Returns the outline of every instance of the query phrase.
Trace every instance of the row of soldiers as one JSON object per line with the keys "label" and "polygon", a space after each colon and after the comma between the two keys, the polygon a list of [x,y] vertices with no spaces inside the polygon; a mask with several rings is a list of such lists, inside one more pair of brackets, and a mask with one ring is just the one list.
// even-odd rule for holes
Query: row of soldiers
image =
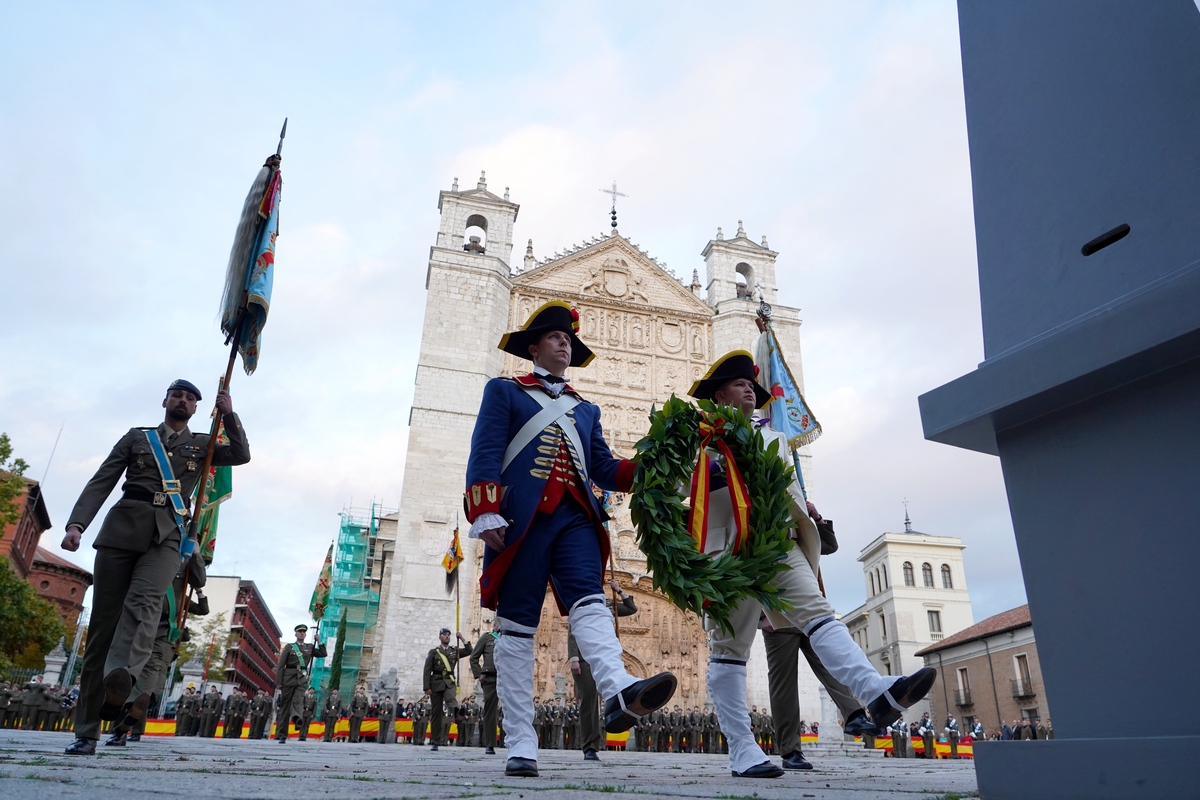
{"label": "row of soldiers", "polygon": [[0,728],[50,731],[69,730],[71,713],[78,695],[78,689],[64,690],[61,686],[44,684],[40,675],[25,684],[0,682]]}
{"label": "row of soldiers", "polygon": [[219,723],[224,721],[223,738],[241,738],[247,717],[250,722],[249,739],[260,739],[264,737],[272,716],[272,703],[270,695],[260,689],[254,693],[235,687],[229,696],[223,698],[216,686],[211,686],[203,696],[192,686],[188,686],[177,702],[175,736],[187,736],[214,737]]}

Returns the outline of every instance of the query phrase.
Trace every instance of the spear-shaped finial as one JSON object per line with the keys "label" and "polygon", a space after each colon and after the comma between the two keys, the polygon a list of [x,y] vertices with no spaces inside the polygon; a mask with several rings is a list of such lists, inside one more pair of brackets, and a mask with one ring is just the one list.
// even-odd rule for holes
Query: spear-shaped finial
{"label": "spear-shaped finial", "polygon": [[282,127],[280,135],[279,142],[277,149],[276,156],[281,156],[281,152],[284,139],[286,135],[287,125],[288,120],[285,116],[285,120]]}

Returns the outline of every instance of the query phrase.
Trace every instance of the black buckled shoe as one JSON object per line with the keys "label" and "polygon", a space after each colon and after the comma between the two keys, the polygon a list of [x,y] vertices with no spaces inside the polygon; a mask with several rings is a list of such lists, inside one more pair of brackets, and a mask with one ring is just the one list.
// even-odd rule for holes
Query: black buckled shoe
{"label": "black buckled shoe", "polygon": [[66,747],[64,753],[70,755],[95,755],[97,740],[88,738],[79,737],[71,744]]}
{"label": "black buckled shoe", "polygon": [[505,772],[506,776],[529,777],[538,777],[537,761],[519,757],[511,757],[507,760]]}
{"label": "black buckled shoe", "polygon": [[782,758],[782,767],[786,770],[813,770],[813,765],[805,759],[801,751],[797,750],[790,754],[786,755]]}
{"label": "black buckled shoe", "polygon": [[111,736],[104,744],[104,746],[125,747],[128,739],[128,731],[118,731]]}
{"label": "black buckled shoe", "polygon": [[485,750],[485,754],[488,755],[494,755],[495,751],[494,747],[487,747]]}
{"label": "black buckled shoe", "polygon": [[599,762],[600,760],[597,754],[596,750],[590,748],[584,751],[583,756],[584,760],[591,761],[595,761]]}
{"label": "black buckled shoe", "polygon": [[901,717],[903,711],[923,699],[931,689],[936,679],[936,670],[928,666],[919,670],[912,675],[899,678],[889,689],[870,703],[867,710],[875,726],[880,730],[884,730]]}
{"label": "black buckled shoe", "polygon": [[860,709],[849,716],[843,728],[844,733],[851,736],[881,735],[878,727],[868,719],[865,710]]}
{"label": "black buckled shoe", "polygon": [[618,733],[626,731],[633,727],[640,718],[666,705],[674,694],[678,681],[672,673],[664,672],[634,683],[606,701],[604,709],[605,713],[605,728],[608,733]]}
{"label": "black buckled shoe", "polygon": [[731,771],[733,777],[754,778],[778,778],[785,774],[783,769],[772,762],[765,761],[761,763],[753,766],[743,772]]}
{"label": "black buckled shoe", "polygon": [[125,668],[117,668],[106,674],[103,680],[103,686],[105,693],[103,704],[120,708],[124,706],[133,688],[133,678]]}

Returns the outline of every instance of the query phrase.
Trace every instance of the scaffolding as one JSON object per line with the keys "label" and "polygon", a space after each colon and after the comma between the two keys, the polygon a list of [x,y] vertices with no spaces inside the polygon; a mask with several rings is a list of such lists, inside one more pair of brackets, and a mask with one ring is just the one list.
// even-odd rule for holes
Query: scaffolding
{"label": "scaffolding", "polygon": [[345,613],[346,621],[343,648],[341,678],[337,687],[344,698],[349,696],[356,685],[367,677],[364,670],[365,641],[377,623],[380,597],[372,585],[379,521],[387,513],[379,503],[373,502],[369,510],[348,508],[339,513],[340,522],[332,568],[332,580],[329,604],[319,626],[320,640],[330,643],[328,659],[314,662],[312,670],[312,685],[317,686],[322,698],[327,694],[330,668],[340,621]]}

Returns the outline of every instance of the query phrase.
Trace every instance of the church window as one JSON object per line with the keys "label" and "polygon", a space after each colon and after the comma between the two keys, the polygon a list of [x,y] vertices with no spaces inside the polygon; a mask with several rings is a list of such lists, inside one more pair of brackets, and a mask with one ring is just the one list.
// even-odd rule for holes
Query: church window
{"label": "church window", "polygon": [[887,641],[887,627],[886,618],[882,612],[880,612],[878,617],[881,636],[881,640],[886,643]]}
{"label": "church window", "polygon": [[922,565],[923,583],[926,588],[935,588],[932,566],[927,562]]}
{"label": "church window", "polygon": [[932,634],[938,634],[940,639],[942,629],[940,615],[940,611],[936,610],[929,610],[927,612],[929,628]]}
{"label": "church window", "polygon": [[941,567],[941,575],[943,588],[949,589],[953,589],[952,575],[950,566],[944,563]]}
{"label": "church window", "polygon": [[883,584],[883,588],[886,589],[890,588],[887,573],[887,568],[886,564],[882,564],[881,567]]}
{"label": "church window", "polygon": [[903,565],[904,586],[915,586],[915,580],[914,571],[912,563],[906,561]]}
{"label": "church window", "polygon": [[486,252],[488,221],[483,215],[474,214],[467,218],[464,234],[463,250],[470,252],[476,252],[481,254]]}
{"label": "church window", "polygon": [[875,580],[875,576],[873,572],[868,573],[869,577],[870,589],[870,596],[874,596],[877,594]]}

